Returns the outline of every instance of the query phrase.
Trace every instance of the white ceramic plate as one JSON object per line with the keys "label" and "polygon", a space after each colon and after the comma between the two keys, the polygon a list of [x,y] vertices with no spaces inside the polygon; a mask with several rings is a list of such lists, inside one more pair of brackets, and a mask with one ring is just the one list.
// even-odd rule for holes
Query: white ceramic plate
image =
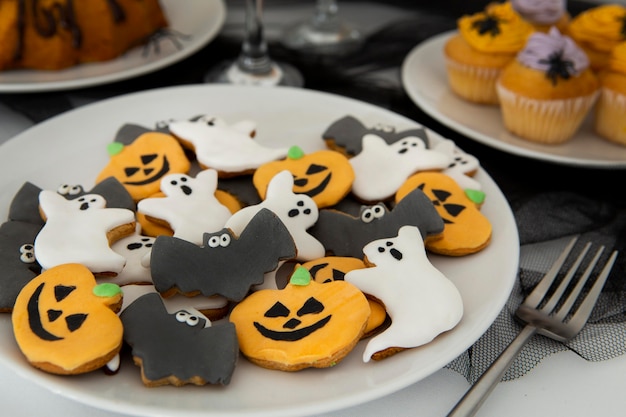
{"label": "white ceramic plate", "polygon": [[0,92],[41,92],[79,88],[98,85],[123,80],[145,74],[162,68],[182,60],[202,48],[220,32],[226,17],[226,8],[223,0],[160,0],[172,30],[185,36],[177,38],[181,48],[166,38],[159,41],[159,53],[152,50],[148,53],[144,53],[144,47],[140,46],[111,61],[85,64],[57,71],[23,70],[0,71]]}
{"label": "white ceramic plate", "polygon": [[500,111],[497,106],[486,106],[473,104],[461,99],[450,90],[447,82],[443,49],[445,42],[455,32],[447,32],[420,43],[407,55],[402,68],[402,82],[409,97],[425,112],[440,122],[472,139],[497,149],[513,154],[540,160],[570,165],[599,168],[626,168],[626,147],[611,143],[597,136],[593,131],[591,116],[587,119],[577,134],[566,143],[556,146],[542,145],[523,140],[507,131],[502,123]]}
{"label": "white ceramic plate", "polygon": [[[452,279],[459,289],[464,300],[465,314],[458,326],[426,346],[406,351],[377,363],[362,363],[363,342],[335,368],[288,373],[263,369],[241,358],[229,386],[176,387],[145,388],[141,382],[138,368],[126,362],[117,376],[108,377],[99,372],[77,377],[58,377],[38,371],[26,364],[12,337],[9,315],[0,315],[0,362],[20,375],[59,394],[93,406],[129,414],[157,416],[293,416],[325,412],[365,402],[391,393],[420,380],[443,367],[476,341],[496,318],[509,296],[517,271],[519,250],[517,229],[511,210],[499,188],[485,172],[480,170],[475,177],[483,184],[487,197],[482,210],[492,223],[494,232],[491,245],[480,253],[463,258],[432,257],[433,263]],[[60,183],[80,184],[91,188],[95,176],[108,160],[106,145],[111,142],[117,129],[127,122],[152,127],[156,121],[188,118],[203,113],[220,115],[230,123],[248,118],[258,122],[257,140],[269,145],[299,145],[307,152],[325,148],[320,134],[334,121],[349,114],[367,122],[391,125],[404,129],[417,125],[413,121],[375,106],[343,97],[301,89],[198,85],[154,90],[123,96],[82,107],[37,125],[0,146],[0,218],[6,218],[10,199],[26,180],[43,188],[56,189]]]}

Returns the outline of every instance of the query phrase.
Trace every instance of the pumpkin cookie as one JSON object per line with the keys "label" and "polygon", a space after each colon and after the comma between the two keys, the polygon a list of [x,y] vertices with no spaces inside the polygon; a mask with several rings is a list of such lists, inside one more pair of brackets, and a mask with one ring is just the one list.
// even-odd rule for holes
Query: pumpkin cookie
{"label": "pumpkin cookie", "polygon": [[310,367],[323,368],[334,366],[350,352],[361,337],[370,312],[366,298],[355,286],[344,281],[338,281],[322,284],[312,281],[306,268],[299,268],[294,273],[288,285],[283,290],[271,289],[257,291],[235,306],[230,316],[230,321],[235,324],[241,352],[253,363],[266,368],[287,371],[295,371]]}
{"label": "pumpkin cookie", "polygon": [[463,190],[454,179],[444,173],[430,172],[423,172],[410,177],[407,181],[398,191],[396,195],[396,201],[401,202],[406,195],[416,189],[422,190],[432,201],[435,208],[443,220],[444,227],[441,239],[426,241],[426,248],[432,252],[452,256],[461,256],[477,252],[488,246],[491,239],[492,231],[491,223],[480,211],[476,203],[468,196],[477,195],[469,190]]}
{"label": "pumpkin cookie", "polygon": [[354,172],[348,160],[343,154],[330,150],[320,150],[306,155],[300,147],[294,146],[290,148],[286,159],[267,163],[259,167],[253,175],[253,182],[260,196],[264,199],[267,191],[267,187],[272,178],[280,171],[287,170],[292,173],[294,180],[293,192],[297,194],[305,194],[312,198],[319,208],[333,206],[343,199],[350,191],[354,177]]}
{"label": "pumpkin cookie", "polygon": [[122,293],[119,287],[113,284],[97,284],[93,274],[85,267],[79,264],[65,264],[47,270],[24,286],[17,299],[12,314],[13,331],[20,349],[32,365],[47,372],[58,374],[80,374],[100,368],[116,357],[121,348],[123,329],[122,324],[115,311],[122,305]]}

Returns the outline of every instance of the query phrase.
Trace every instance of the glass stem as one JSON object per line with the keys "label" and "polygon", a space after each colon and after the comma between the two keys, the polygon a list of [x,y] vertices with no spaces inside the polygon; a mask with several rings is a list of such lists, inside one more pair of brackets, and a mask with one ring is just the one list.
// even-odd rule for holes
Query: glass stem
{"label": "glass stem", "polygon": [[245,19],[245,36],[242,47],[242,50],[237,62],[239,69],[244,72],[260,75],[269,73],[272,69],[272,62],[268,52],[267,44],[265,40],[262,16],[263,0],[246,0]]}
{"label": "glass stem", "polygon": [[338,10],[338,4],[336,0],[316,0],[316,9],[315,13],[313,17],[313,22],[314,26],[319,27],[329,26],[335,23],[337,18]]}

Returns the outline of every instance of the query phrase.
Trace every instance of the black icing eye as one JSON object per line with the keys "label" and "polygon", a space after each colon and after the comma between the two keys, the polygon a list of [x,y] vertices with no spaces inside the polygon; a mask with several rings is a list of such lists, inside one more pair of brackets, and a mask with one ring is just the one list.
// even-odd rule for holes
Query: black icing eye
{"label": "black icing eye", "polygon": [[322,172],[328,169],[327,167],[315,164],[311,164],[308,168],[306,172],[307,175],[312,175],[317,173]]}
{"label": "black icing eye", "polygon": [[214,248],[219,247],[220,245],[220,240],[221,242],[220,236],[211,236],[207,242],[209,247]]}
{"label": "black icing eye", "polygon": [[77,185],[78,186],[74,186],[69,189],[69,195],[77,195],[81,193],[82,191],[82,187]]}
{"label": "black icing eye", "polygon": [[372,213],[375,219],[376,218],[380,218],[384,216],[385,215],[385,211],[384,207],[380,204],[371,208]]}
{"label": "black icing eye", "polygon": [[35,260],[34,247],[32,244],[24,244],[19,248],[21,262],[29,264],[35,263],[36,259]]}
{"label": "black icing eye", "polygon": [[59,302],[63,300],[69,296],[76,288],[75,286],[70,286],[58,285],[54,287],[54,293],[55,299],[58,303]]}
{"label": "black icing eye", "polygon": [[365,223],[370,223],[374,218],[374,216],[371,208],[367,208],[363,210],[361,214],[361,220]]}
{"label": "black icing eye", "polygon": [[60,186],[59,186],[57,190],[57,193],[63,195],[68,195],[69,193],[70,186],[68,184],[64,184]]}
{"label": "black icing eye", "polygon": [[313,297],[310,297],[304,304],[297,312],[297,316],[302,316],[306,314],[317,314],[323,311],[324,307],[322,303]]}
{"label": "black icing eye", "polygon": [[208,126],[214,126],[215,124],[215,119],[213,118],[211,119],[206,122]]}
{"label": "black icing eye", "polygon": [[285,305],[280,302],[276,302],[270,309],[268,309],[264,315],[266,317],[274,318],[275,317],[288,317],[290,312],[290,311]]}

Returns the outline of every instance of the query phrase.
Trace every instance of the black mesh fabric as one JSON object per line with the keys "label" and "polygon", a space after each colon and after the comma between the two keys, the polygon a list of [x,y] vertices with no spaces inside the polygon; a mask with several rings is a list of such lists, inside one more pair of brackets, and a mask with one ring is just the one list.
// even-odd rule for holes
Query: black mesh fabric
{"label": "black mesh fabric", "polygon": [[587,361],[601,361],[613,358],[626,353],[626,212],[615,210],[609,205],[566,193],[557,193],[548,195],[540,195],[514,210],[520,234],[521,247],[519,271],[512,293],[505,307],[485,334],[466,352],[446,366],[462,374],[471,384],[482,374],[519,332],[523,326],[514,317],[515,310],[552,264],[572,235],[581,235],[572,253],[578,252],[586,241],[594,242],[591,253],[601,245],[606,247],[598,265],[603,265],[613,249],[621,252],[588,323],[576,337],[566,344],[561,343],[540,335],[535,335],[524,348],[503,377],[503,381],[519,378],[534,368],[546,357],[560,351],[571,350]]}

